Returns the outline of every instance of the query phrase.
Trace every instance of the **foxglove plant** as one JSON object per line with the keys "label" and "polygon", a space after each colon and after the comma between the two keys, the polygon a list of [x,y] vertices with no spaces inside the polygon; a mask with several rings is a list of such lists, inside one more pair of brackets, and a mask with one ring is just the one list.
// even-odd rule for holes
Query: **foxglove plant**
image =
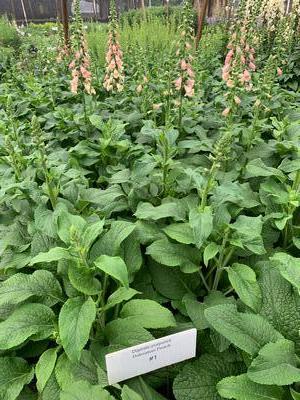
{"label": "foxglove plant", "polygon": [[114,0],[112,0],[110,7],[110,25],[108,41],[108,47],[106,55],[106,72],[103,85],[107,92],[122,92],[124,88],[124,81],[125,79],[123,63],[123,53],[120,46],[119,41],[118,27],[116,7]]}
{"label": "foxglove plant", "polygon": [[72,76],[71,85],[71,93],[77,94],[79,90],[83,89],[86,93],[91,95],[95,94],[95,90],[92,85],[92,75],[90,69],[90,58],[88,50],[88,47],[83,27],[83,23],[80,11],[80,0],[74,0],[73,6],[74,8],[74,28],[72,37],[72,41],[73,59],[69,65],[69,70],[70,68]]}
{"label": "foxglove plant", "polygon": [[185,0],[183,7],[183,16],[182,23],[180,29],[180,37],[177,46],[176,56],[179,60],[177,65],[178,75],[177,79],[174,81],[175,89],[179,94],[179,99],[178,103],[179,109],[179,126],[181,126],[182,114],[182,104],[184,96],[190,98],[194,97],[195,75],[192,65],[193,59],[192,53],[194,38],[193,32],[192,15],[192,10],[191,5],[189,0]]}

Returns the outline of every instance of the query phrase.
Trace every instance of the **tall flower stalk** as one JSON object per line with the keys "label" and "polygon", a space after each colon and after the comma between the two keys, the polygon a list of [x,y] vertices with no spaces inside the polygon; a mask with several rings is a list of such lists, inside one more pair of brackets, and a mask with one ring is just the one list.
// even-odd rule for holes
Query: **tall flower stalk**
{"label": "tall flower stalk", "polygon": [[179,60],[177,65],[178,77],[174,82],[176,91],[179,93],[178,110],[178,124],[181,128],[182,118],[182,109],[184,96],[190,98],[194,96],[195,74],[192,66],[193,58],[193,53],[192,55],[193,48],[194,36],[192,18],[192,9],[190,0],[184,0],[182,23],[180,29],[180,38],[177,46],[176,55]]}
{"label": "tall flower stalk", "polygon": [[86,38],[84,33],[83,22],[80,11],[80,0],[74,0],[73,4],[74,10],[74,27],[72,37],[72,43],[73,59],[69,65],[69,70],[70,68],[72,76],[71,85],[71,93],[77,94],[79,90],[85,91],[89,95],[95,94],[95,90],[92,85],[92,75],[90,69],[90,58]]}
{"label": "tall flower stalk", "polygon": [[106,55],[106,72],[103,85],[107,92],[122,92],[124,88],[124,81],[125,79],[123,63],[123,54],[119,42],[118,24],[116,8],[115,1],[111,0],[110,9],[110,22],[108,42],[108,47]]}

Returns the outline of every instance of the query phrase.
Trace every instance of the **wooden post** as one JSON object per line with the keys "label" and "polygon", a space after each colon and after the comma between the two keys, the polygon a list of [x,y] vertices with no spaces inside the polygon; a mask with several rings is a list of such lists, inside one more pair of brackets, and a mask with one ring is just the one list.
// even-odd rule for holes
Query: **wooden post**
{"label": "wooden post", "polygon": [[24,2],[25,1],[21,0],[21,4],[24,17],[24,18],[26,25],[28,25],[28,21],[25,7]]}
{"label": "wooden post", "polygon": [[200,40],[201,40],[203,29],[205,19],[208,6],[209,0],[205,0],[201,9],[199,0],[198,1],[198,27],[197,32],[195,46],[196,44],[196,49],[198,48]]}
{"label": "wooden post", "polygon": [[64,38],[65,46],[68,47],[69,47],[69,18],[68,13],[67,0],[61,0],[61,13],[63,26],[64,32]]}

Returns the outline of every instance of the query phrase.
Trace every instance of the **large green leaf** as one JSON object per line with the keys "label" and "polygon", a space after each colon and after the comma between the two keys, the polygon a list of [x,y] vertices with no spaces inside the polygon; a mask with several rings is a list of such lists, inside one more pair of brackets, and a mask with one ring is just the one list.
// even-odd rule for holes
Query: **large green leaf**
{"label": "large green leaf", "polygon": [[260,350],[258,355],[252,362],[247,373],[249,378],[254,382],[265,385],[274,385],[283,386],[292,384],[296,382],[300,381],[300,369],[297,368],[297,357],[295,353],[295,346],[293,342],[286,340],[280,340],[275,343],[268,343]]}
{"label": "large green leaf", "polygon": [[62,300],[62,291],[59,283],[51,272],[44,270],[39,270],[31,274],[27,274],[19,273],[14,275],[0,284],[0,307],[3,305],[15,305],[24,301],[34,296],[40,297],[47,305],[51,306]]}
{"label": "large green leaf", "polygon": [[288,281],[300,292],[300,259],[292,256],[286,253],[277,253],[272,257],[270,259],[272,262],[278,269],[283,277]]}
{"label": "large green leaf", "polygon": [[15,357],[0,357],[0,400],[15,400],[23,389],[24,385],[29,384],[34,377],[34,373],[33,369],[24,359]]}
{"label": "large green leaf", "polygon": [[171,267],[179,266],[184,268],[188,268],[189,272],[193,272],[198,271],[199,267],[197,264],[200,260],[200,256],[195,249],[187,245],[179,244],[174,244],[170,242],[166,239],[162,239],[154,242],[154,243],[147,247],[146,254],[150,255],[155,261],[161,264]]}
{"label": "large green leaf", "polygon": [[257,354],[260,349],[266,344],[270,342],[274,342],[280,339],[283,339],[282,335],[273,328],[266,319],[259,315],[238,312],[236,305],[229,305],[218,305],[207,309],[204,314],[211,326],[218,332],[225,337],[232,343],[239,348],[252,355]]}
{"label": "large green leaf", "polygon": [[89,249],[90,247],[101,233],[102,233],[104,225],[105,219],[98,221],[86,227],[82,235],[81,241],[84,248]]}
{"label": "large green leaf", "polygon": [[244,303],[255,311],[259,313],[261,307],[262,297],[260,287],[256,279],[256,275],[254,271],[247,265],[241,264],[236,263],[227,269],[229,279],[232,286],[240,298]]}
{"label": "large green leaf", "polygon": [[158,303],[152,300],[148,300],[136,299],[137,300],[132,300],[125,304],[122,309],[120,315],[122,318],[126,318],[130,321],[137,323],[144,328],[168,328],[166,327],[176,326],[176,322],[172,314],[168,309],[163,307]]}
{"label": "large green leaf", "polygon": [[262,237],[262,230],[263,224],[261,216],[255,217],[249,217],[244,215],[240,215],[237,219],[236,222],[230,225],[234,232],[232,236],[231,243],[236,246],[245,249],[249,250],[255,254],[261,255],[265,253],[264,245]]}
{"label": "large green leaf", "polygon": [[192,296],[190,294],[184,295],[183,302],[186,308],[186,310],[196,329],[201,330],[207,329],[210,326],[204,314],[205,310],[211,307],[222,304],[234,304],[234,298],[226,297],[223,293],[216,291],[211,291],[204,299],[202,303],[198,301]]}
{"label": "large green leaf", "polygon": [[267,262],[263,262],[258,264],[259,277],[258,281],[261,287],[262,299],[262,307],[260,312],[274,327],[278,331],[286,338],[294,342],[296,346],[296,352],[300,352],[300,338],[299,334],[300,318],[300,311],[299,296],[298,294],[287,280],[283,278],[278,269],[271,263]]}
{"label": "large green leaf", "polygon": [[48,307],[41,304],[24,304],[15,311],[4,321],[0,323],[0,350],[6,350],[22,344],[28,339],[37,340],[41,340],[49,337],[54,331],[55,313]]}
{"label": "large green leaf", "polygon": [[72,231],[73,231],[77,233],[77,235],[80,235],[83,231],[86,225],[86,224],[85,220],[81,217],[77,215],[73,215],[67,212],[68,211],[65,211],[61,212],[58,218],[58,234],[60,238],[65,244],[69,245],[71,240],[70,235],[71,237]]}
{"label": "large green leaf", "polygon": [[129,386],[124,385],[122,389],[122,391],[121,396],[122,400],[143,400],[143,398],[138,394],[128,387]]}
{"label": "large green leaf", "polygon": [[263,161],[259,158],[252,160],[247,164],[246,169],[245,179],[252,178],[252,177],[256,178],[257,177],[266,177],[275,176],[280,179],[279,180],[283,181],[285,180],[285,176],[280,170],[275,168],[269,167],[265,164],[264,165]]}
{"label": "large green leaf", "polygon": [[96,316],[96,308],[95,304],[91,298],[76,297],[68,300],[63,306],[59,315],[59,331],[61,342],[64,348],[64,349],[71,361],[75,362],[80,360],[81,352],[88,341],[91,328]]}
{"label": "large green leaf", "polygon": [[251,381],[246,374],[244,374],[237,376],[231,376],[223,379],[217,384],[217,388],[218,392],[222,398],[240,400],[284,400],[284,391],[281,387],[261,385]]}
{"label": "large green leaf", "polygon": [[123,241],[134,231],[135,227],[133,223],[125,221],[114,221],[111,225],[110,229],[98,240],[94,244],[91,249],[91,257],[93,261],[98,257],[102,255],[114,256],[119,255],[120,247]]}
{"label": "large green leaf", "polygon": [[57,357],[57,348],[53,348],[46,350],[40,357],[36,365],[35,372],[37,380],[37,381],[36,385],[39,392],[40,393],[42,393],[47,383],[51,376],[54,369]]}
{"label": "large green leaf", "polygon": [[112,396],[105,390],[98,385],[92,385],[85,381],[79,381],[71,384],[62,391],[60,398],[60,400],[114,400],[114,397]]}
{"label": "large green leaf", "polygon": [[74,262],[70,262],[68,266],[68,276],[71,283],[74,288],[80,292],[89,295],[98,295],[101,291],[101,284],[99,280],[95,278],[95,274],[94,271],[87,267]]}
{"label": "large green leaf", "polygon": [[105,328],[105,333],[108,339],[110,344],[114,345],[118,345],[128,347],[143,343],[155,339],[152,335],[137,322],[132,321],[129,319],[116,319],[107,324]]}
{"label": "large green leaf", "polygon": [[185,218],[185,211],[179,207],[177,203],[173,202],[168,202],[170,203],[165,203],[159,206],[155,207],[150,203],[139,203],[138,207],[135,214],[138,219],[154,220],[155,221],[164,218],[172,217],[176,221],[183,221]]}
{"label": "large green leaf", "polygon": [[195,243],[195,241],[192,228],[191,227],[188,223],[175,223],[170,225],[169,225],[165,228],[163,230],[170,238],[180,243],[185,244],[191,244]]}
{"label": "large green leaf", "polygon": [[106,310],[111,308],[125,301],[129,300],[136,295],[141,293],[131,288],[130,288],[121,287],[111,294],[107,300],[106,304],[104,307]]}
{"label": "large green leaf", "polygon": [[72,256],[68,249],[59,247],[54,247],[56,248],[52,248],[47,252],[43,253],[39,253],[37,256],[33,257],[29,265],[33,265],[39,263],[48,263],[61,260],[64,259],[68,260],[72,260]]}
{"label": "large green leaf", "polygon": [[253,192],[250,187],[249,183],[244,183],[242,184],[238,182],[226,182],[215,188],[213,197],[212,197],[214,204],[220,205],[227,202],[235,204],[241,208],[250,208],[255,207],[259,205],[258,198],[257,194]]}
{"label": "large green leaf", "polygon": [[213,355],[205,354],[195,361],[188,363],[177,376],[174,382],[173,389],[176,400],[221,400],[221,397],[218,395],[216,387],[217,383],[222,379],[228,376],[240,373],[243,369],[243,363],[239,362],[238,360],[228,353],[223,354]]}
{"label": "large green leaf", "polygon": [[149,385],[148,385],[142,377],[138,377],[136,378],[130,379],[127,383],[130,388],[132,389],[141,396],[143,400],[167,400],[165,397],[160,394]]}
{"label": "large green leaf", "polygon": [[213,218],[212,211],[211,207],[206,207],[203,211],[196,208],[191,210],[189,216],[189,223],[193,231],[194,238],[196,246],[200,249],[206,240],[212,232],[213,228]]}
{"label": "large green leaf", "polygon": [[98,257],[94,262],[97,268],[118,281],[125,287],[129,288],[129,281],[127,267],[125,263],[121,257],[113,257],[105,255],[101,255],[103,256]]}

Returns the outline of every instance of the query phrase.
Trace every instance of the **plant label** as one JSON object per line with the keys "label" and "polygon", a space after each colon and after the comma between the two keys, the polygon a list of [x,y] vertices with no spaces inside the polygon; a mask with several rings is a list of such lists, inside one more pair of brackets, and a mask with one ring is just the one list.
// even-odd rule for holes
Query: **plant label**
{"label": "plant label", "polygon": [[195,357],[196,353],[196,349],[197,329],[190,329],[185,331],[170,335],[112,353],[106,355],[106,364],[109,384],[111,385],[170,365]]}

